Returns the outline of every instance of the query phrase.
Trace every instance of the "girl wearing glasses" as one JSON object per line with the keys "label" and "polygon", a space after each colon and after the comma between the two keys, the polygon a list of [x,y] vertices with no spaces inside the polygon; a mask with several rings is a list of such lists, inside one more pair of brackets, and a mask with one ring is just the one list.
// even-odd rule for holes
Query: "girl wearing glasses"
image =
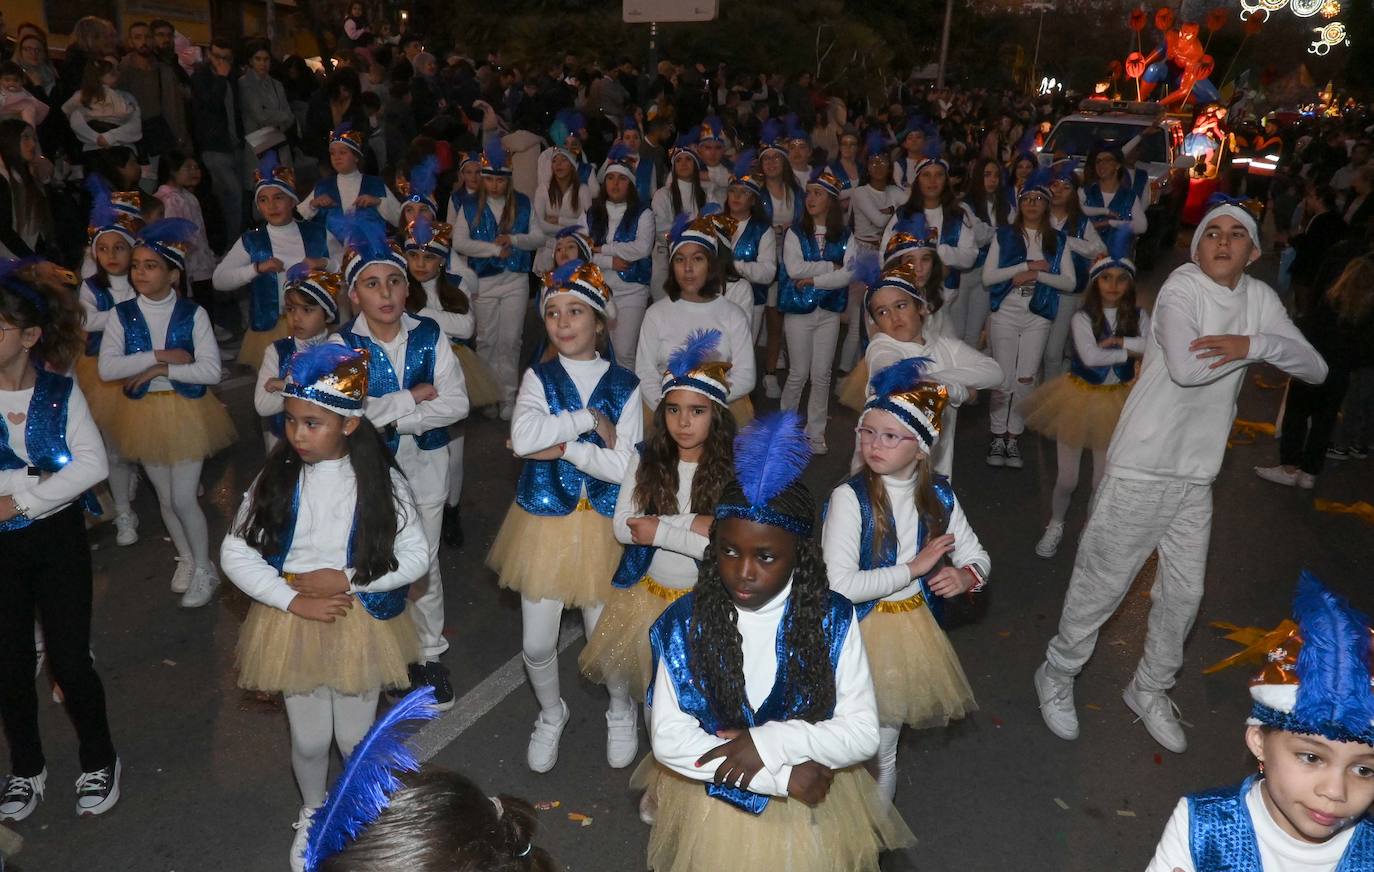
{"label": "girl wearing glasses", "polygon": [[831,588],[854,602],[875,687],[880,727],[877,783],[884,798],[890,802],[895,792],[897,743],[903,723],[920,729],[944,726],[976,709],[972,691],[945,633],[937,623],[942,600],[984,588],[991,560],[966,519],[947,479],[934,473],[929,458],[941,432],[941,415],[949,399],[946,387],[923,379],[927,359],[909,358],[880,371],[873,380],[874,395],[868,400],[856,431],[862,453],[863,469],[832,492],[823,533],[823,553]]}

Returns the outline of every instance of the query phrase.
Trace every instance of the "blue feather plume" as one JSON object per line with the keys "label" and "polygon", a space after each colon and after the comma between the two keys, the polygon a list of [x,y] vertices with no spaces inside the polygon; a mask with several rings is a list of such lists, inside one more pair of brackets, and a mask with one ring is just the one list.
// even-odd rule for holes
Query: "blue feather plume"
{"label": "blue feather plume", "polygon": [[115,223],[117,213],[113,206],[111,189],[105,178],[97,173],[89,173],[86,177],[86,187],[92,197],[92,206],[89,223],[93,227],[106,227]]}
{"label": "blue feather plume", "polygon": [[504,168],[507,158],[506,152],[499,136],[495,135],[486,140],[483,151],[490,166],[496,169]]}
{"label": "blue feather plume", "polygon": [[344,121],[334,128],[333,132],[336,137],[352,131],[352,127],[351,122]]}
{"label": "blue feather plume", "polygon": [[696,131],[685,132],[679,135],[675,143],[675,148],[690,151],[697,143]]}
{"label": "blue feather plume", "polygon": [[1135,238],[1129,225],[1113,227],[1106,235],[1103,241],[1106,245],[1108,257],[1113,260],[1131,259]]}
{"label": "blue feather plume", "polygon": [[1049,168],[1041,167],[1033,171],[1031,175],[1027,178],[1023,191],[1037,188],[1048,189],[1053,181],[1053,175]]}
{"label": "blue feather plume", "polygon": [[794,411],[784,411],[752,421],[740,432],[734,443],[736,476],[750,505],[763,506],[800,478],[812,455],[812,449],[804,431],[800,416]]}
{"label": "blue feather plume", "polygon": [[418,213],[412,223],[410,233],[413,239],[421,246],[427,245],[433,238],[433,220],[427,210],[418,210]]}
{"label": "blue feather plume", "polygon": [[757,154],[757,149],[744,149],[737,155],[733,165],[733,173],[736,178],[740,178],[750,173]]}
{"label": "blue feather plume", "polygon": [[913,357],[901,360],[880,370],[871,377],[870,384],[876,396],[886,396],[908,390],[923,380],[926,372],[934,362],[929,357]]}
{"label": "blue feather plume", "polygon": [[607,164],[622,161],[626,161],[634,157],[634,153],[632,149],[623,142],[616,142],[609,150],[607,156]]}
{"label": "blue feather plume", "polygon": [[885,136],[877,128],[870,130],[865,141],[865,147],[869,157],[885,153],[888,148],[887,142]]}
{"label": "blue feather plume", "polygon": [[257,171],[262,179],[268,179],[272,178],[273,174],[280,164],[276,149],[269,149],[263,154],[258,163]]}
{"label": "blue feather plume", "polygon": [[722,335],[719,329],[698,329],[689,334],[683,345],[672,352],[668,359],[668,370],[677,378],[684,378],[703,364],[716,352]]}
{"label": "blue feather plume", "polygon": [[580,225],[574,225],[561,228],[556,235],[557,240],[579,235],[586,235],[585,229]]}
{"label": "blue feather plume", "polygon": [[808,132],[801,123],[797,115],[793,114],[788,114],[784,119],[786,126],[786,137],[790,140],[803,140],[809,143],[810,137]]}
{"label": "blue feather plume", "polygon": [[1297,660],[1298,690],[1293,715],[1304,724],[1333,724],[1354,735],[1368,735],[1374,723],[1374,693],[1371,689],[1370,661],[1371,641],[1368,617],[1353,608],[1344,598],[1329,591],[1313,573],[1304,570],[1300,577],[1294,603],[1294,616],[1298,624],[1303,644]]}
{"label": "blue feather plume", "polygon": [[713,136],[719,137],[723,135],[724,126],[721,118],[717,116],[712,115],[704,118],[702,124],[703,127],[710,130]]}
{"label": "blue feather plume", "polygon": [[636,119],[631,115],[626,115],[622,121],[622,130],[625,131],[632,130],[639,131],[639,125]]}
{"label": "blue feather plume", "polygon": [[905,233],[919,239],[929,240],[932,236],[931,228],[923,213],[916,213],[906,219],[900,219],[894,226],[893,233]]}
{"label": "blue feather plume", "polygon": [[288,269],[286,273],[286,279],[288,284],[295,284],[305,279],[311,270],[310,264],[305,261],[301,261]]}
{"label": "blue feather plume", "polygon": [[431,198],[437,186],[439,170],[437,156],[429,155],[410,171],[409,180],[412,194],[424,198]]}
{"label": "blue feather plume", "polygon": [[574,259],[553,270],[552,273],[553,288],[566,286],[571,279],[575,271],[585,263],[580,259]]}
{"label": "blue feather plume", "polygon": [[373,211],[346,214],[332,210],[327,219],[327,228],[331,234],[365,258],[384,256],[389,247],[386,235],[386,224]]}
{"label": "blue feather plume", "polygon": [[928,159],[941,159],[943,151],[943,143],[941,138],[938,133],[932,132],[926,136],[925,143],[923,149],[923,156]]}
{"label": "blue feather plume", "polygon": [[340,344],[330,343],[324,343],[297,351],[289,360],[287,370],[290,379],[297,385],[310,385],[332,372],[346,362],[361,358],[362,352]]}
{"label": "blue feather plume", "polygon": [[879,282],[882,267],[881,260],[876,251],[862,250],[855,258],[852,273],[853,280],[860,283],[866,287],[873,287]]}
{"label": "blue feather plume", "polygon": [[563,109],[558,112],[555,117],[557,121],[561,122],[566,129],[569,135],[574,135],[586,127],[585,120],[581,113],[573,109]]}
{"label": "blue feather plume", "polygon": [[678,214],[674,220],[669,233],[669,238],[674,244],[678,241],[692,220],[692,216],[684,212]]}
{"label": "blue feather plume", "polygon": [[760,141],[763,146],[768,146],[775,145],[784,135],[785,129],[780,121],[776,119],[769,119],[761,125],[760,136]]}
{"label": "blue feather plume", "polygon": [[417,727],[417,722],[435,718],[440,713],[434,708],[434,689],[426,687],[410,693],[375,723],[354,749],[343,772],[333,786],[325,803],[313,816],[305,856],[305,868],[314,871],[324,860],[340,851],[379,816],[389,803],[391,794],[402,785],[395,773],[420,771],[420,764],[406,741]]}
{"label": "blue feather plume", "polygon": [[1051,166],[1052,176],[1055,181],[1065,181],[1074,185],[1078,185],[1078,177],[1077,172],[1081,162],[1075,158],[1069,158],[1056,162]]}
{"label": "blue feather plume", "polygon": [[723,213],[723,208],[721,204],[712,202],[704,205],[699,212],[699,217],[708,217]]}
{"label": "blue feather plume", "polygon": [[190,220],[179,218],[165,218],[147,225],[140,231],[139,238],[148,242],[185,244],[190,242],[195,238],[198,228],[196,224]]}

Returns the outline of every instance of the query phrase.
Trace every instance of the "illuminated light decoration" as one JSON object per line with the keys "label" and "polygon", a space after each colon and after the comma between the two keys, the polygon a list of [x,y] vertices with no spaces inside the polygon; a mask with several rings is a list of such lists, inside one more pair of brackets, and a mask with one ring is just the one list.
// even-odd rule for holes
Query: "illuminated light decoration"
{"label": "illuminated light decoration", "polygon": [[1336,0],[1328,0],[1321,6],[1320,13],[1323,17],[1329,19],[1335,18],[1342,10],[1341,4]]}
{"label": "illuminated light decoration", "polygon": [[1291,10],[1296,17],[1310,17],[1317,14],[1325,4],[1327,0],[1291,0],[1290,5]]}
{"label": "illuminated light decoration", "polygon": [[1279,11],[1289,4],[1289,0],[1241,0],[1241,8],[1240,19],[1246,20],[1256,13],[1263,13],[1263,20],[1267,20],[1271,12]]}
{"label": "illuminated light decoration", "polygon": [[1319,28],[1313,28],[1313,32],[1318,34],[1318,38],[1314,39],[1309,47],[1308,52],[1320,56],[1328,54],[1333,46],[1348,44],[1346,29],[1344,24],[1340,22],[1333,22]]}

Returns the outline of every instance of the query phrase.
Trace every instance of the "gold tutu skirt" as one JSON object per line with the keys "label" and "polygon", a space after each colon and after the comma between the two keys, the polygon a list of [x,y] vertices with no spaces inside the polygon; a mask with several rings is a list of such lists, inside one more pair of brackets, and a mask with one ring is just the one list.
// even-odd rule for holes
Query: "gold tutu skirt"
{"label": "gold tutu skirt", "polygon": [[977,709],[973,693],[947,636],[924,605],[899,611],[913,600],[881,604],[861,622],[861,631],[874,684],[880,723],[887,725],[906,724],[918,729],[942,727]]}
{"label": "gold tutu skirt", "polygon": [[500,586],[514,590],[528,600],[552,599],[561,601],[568,608],[580,608],[606,602],[614,588],[611,583],[623,549],[614,538],[611,519],[602,516],[584,499],[574,511],[562,516],[535,516],[513,503],[487,556],[486,565],[499,574]]}
{"label": "gold tutu skirt", "polygon": [[881,800],[874,780],[861,765],[837,771],[826,798],[814,808],[796,800],[772,796],[763,814],[754,815],[707,794],[704,783],[685,778],[661,766],[649,757],[634,776],[657,800],[658,809],[648,848],[648,867],[655,872],[756,872],[763,869],[799,872],[878,872],[880,851],[910,847],[916,840],[892,805]]}
{"label": "gold tutu skirt", "polygon": [[266,348],[275,341],[290,335],[290,329],[283,315],[272,329],[265,331],[256,331],[250,330],[244,333],[237,359],[238,363],[247,365],[255,372],[260,368]]}
{"label": "gold tutu skirt", "polygon": [[107,428],[120,404],[131,402],[122,392],[122,381],[102,381],[98,371],[98,357],[82,355],[75,362],[75,376],[95,422],[103,431]]}
{"label": "gold tutu skirt", "polygon": [[735,420],[737,427],[741,428],[750,422],[755,419],[755,410],[751,399],[747,394],[733,401],[729,404],[729,408]]}
{"label": "gold tutu skirt", "polygon": [[332,623],[309,620],[254,601],[241,628],[236,655],[239,687],[248,690],[291,694],[308,693],[322,686],[348,696],[378,689],[401,689],[409,686],[407,665],[420,659],[419,642],[408,604],[406,612],[386,621],[373,618],[357,600],[351,609]]}
{"label": "gold tutu skirt", "polygon": [[579,666],[583,675],[594,683],[606,685],[620,684],[627,685],[635,700],[643,702],[651,678],[652,653],[649,641],[649,632],[652,625],[668,606],[690,590],[668,588],[648,577],[628,589],[613,588],[592,637],[584,647],[579,658]]}
{"label": "gold tutu skirt", "polygon": [[170,465],[191,460],[202,460],[235,443],[238,437],[233,422],[217,397],[209,391],[198,399],[188,399],[172,390],[147,393],[142,399],[133,400],[117,405],[106,432],[122,458],[147,464]]}
{"label": "gold tutu skirt", "polygon": [[861,413],[867,400],[867,391],[869,378],[868,365],[866,359],[860,359],[856,365],[841,383],[838,399],[840,404]]}
{"label": "gold tutu skirt", "polygon": [[452,343],[452,348],[461,368],[471,409],[475,409],[499,404],[504,396],[490,369],[469,346],[459,343]]}
{"label": "gold tutu skirt", "polygon": [[1020,411],[1028,428],[1069,447],[1106,450],[1130,390],[1130,384],[1092,385],[1071,374],[1064,374],[1040,386],[1022,403]]}

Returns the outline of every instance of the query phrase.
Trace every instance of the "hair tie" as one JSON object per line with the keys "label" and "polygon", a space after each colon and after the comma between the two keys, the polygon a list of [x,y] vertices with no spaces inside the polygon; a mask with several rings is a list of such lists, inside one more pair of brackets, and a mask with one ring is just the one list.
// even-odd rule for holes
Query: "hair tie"
{"label": "hair tie", "polygon": [[504,807],[499,797],[493,796],[487,797],[493,805],[497,813],[498,819],[502,818],[504,814]]}
{"label": "hair tie", "polygon": [[528,856],[532,850],[532,843],[527,842],[527,844],[522,852],[515,856],[522,857]]}

